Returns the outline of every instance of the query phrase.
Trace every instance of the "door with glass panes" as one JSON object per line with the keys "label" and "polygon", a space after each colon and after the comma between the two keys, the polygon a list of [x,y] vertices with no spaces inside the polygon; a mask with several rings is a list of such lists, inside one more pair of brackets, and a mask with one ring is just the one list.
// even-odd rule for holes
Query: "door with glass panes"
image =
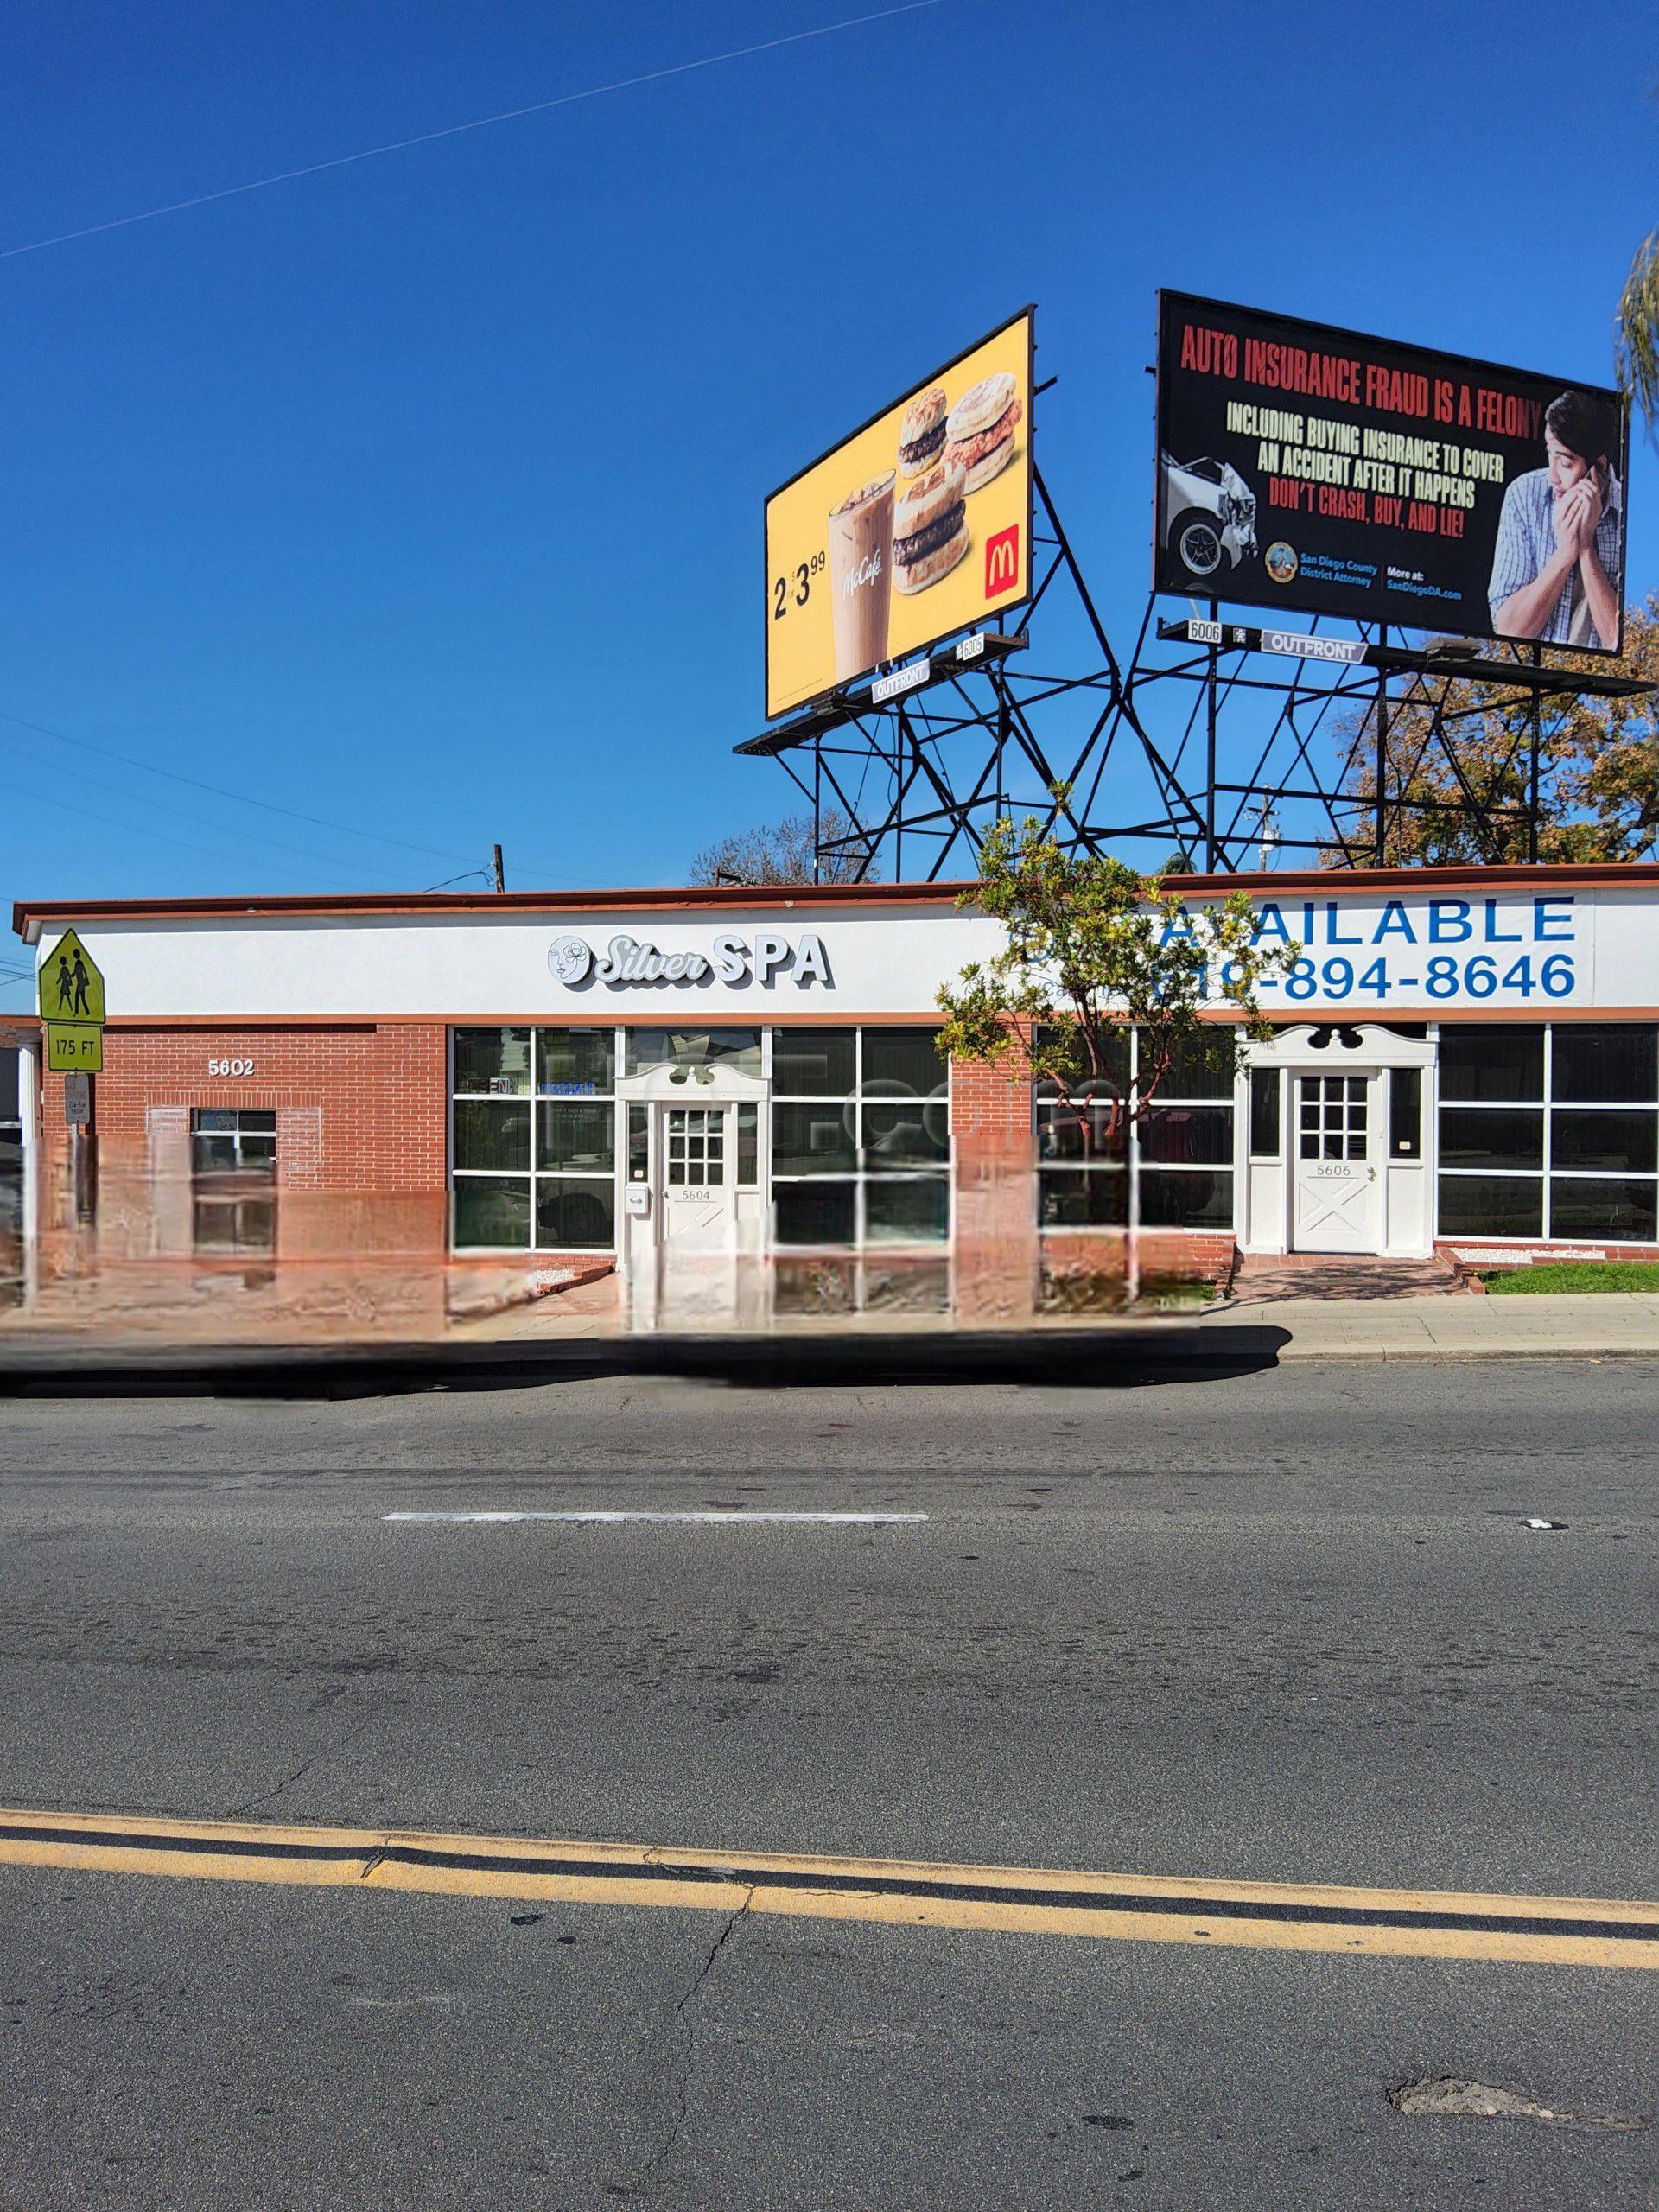
{"label": "door with glass panes", "polygon": [[1382,1186],[1377,1173],[1379,1125],[1377,1078],[1366,1073],[1322,1073],[1297,1075],[1294,1137],[1293,1249],[1332,1254],[1375,1254],[1380,1249]]}
{"label": "door with glass panes", "polygon": [[658,1104],[655,1156],[658,1163],[660,1236],[663,1245],[678,1255],[733,1250],[736,1243],[736,1164],[734,1154],[736,1105],[709,1103]]}

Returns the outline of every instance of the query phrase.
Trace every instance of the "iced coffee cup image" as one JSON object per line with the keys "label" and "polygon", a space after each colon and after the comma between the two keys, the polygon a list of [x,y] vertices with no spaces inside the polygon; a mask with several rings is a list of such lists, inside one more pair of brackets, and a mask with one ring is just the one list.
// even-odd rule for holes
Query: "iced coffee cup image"
{"label": "iced coffee cup image", "polygon": [[849,681],[887,659],[895,472],[890,470],[849,494],[830,512],[828,526],[836,681]]}

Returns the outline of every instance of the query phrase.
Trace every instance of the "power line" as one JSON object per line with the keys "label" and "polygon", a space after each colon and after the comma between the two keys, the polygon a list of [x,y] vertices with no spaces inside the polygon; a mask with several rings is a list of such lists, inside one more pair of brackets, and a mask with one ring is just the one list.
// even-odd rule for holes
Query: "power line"
{"label": "power line", "polygon": [[942,4],[944,0],[902,0],[902,4],[607,83],[322,161],[0,251],[0,260],[16,257],[475,131],[769,51]]}
{"label": "power line", "polygon": [[162,768],[117,750],[36,723],[0,709],[0,721],[71,746],[91,752],[194,789],[340,834],[361,837],[432,858],[456,861],[466,857],[449,851],[430,848],[300,812],[260,798]]}
{"label": "power line", "polygon": [[[83,820],[92,821],[132,834],[133,823],[93,811],[78,804],[34,789],[12,779],[10,787],[41,804],[58,808]],[[142,829],[139,834],[153,842],[160,842],[237,866],[246,866],[245,856],[238,856],[157,831]],[[331,891],[338,891],[340,887],[303,872],[285,868],[280,872]]]}
{"label": "power line", "polygon": [[[332,868],[346,865],[337,859],[251,831],[245,831],[158,800],[153,800],[81,771],[76,772],[75,788],[89,787],[110,792],[137,805],[150,808],[181,821],[234,836]],[[353,864],[355,872],[368,874],[382,882],[401,888],[405,887],[404,880]],[[131,824],[142,834],[151,834],[141,825]],[[22,750],[14,744],[11,750]]]}

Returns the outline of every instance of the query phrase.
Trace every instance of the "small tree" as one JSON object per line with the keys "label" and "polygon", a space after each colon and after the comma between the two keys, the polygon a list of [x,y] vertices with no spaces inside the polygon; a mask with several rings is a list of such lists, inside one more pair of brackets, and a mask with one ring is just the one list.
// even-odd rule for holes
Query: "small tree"
{"label": "small tree", "polygon": [[[1147,1116],[1179,1052],[1212,1031],[1205,1013],[1219,1006],[1236,1013],[1232,1050],[1243,1059],[1244,1039],[1272,1035],[1257,1001],[1261,983],[1286,971],[1301,950],[1294,942],[1264,948],[1257,942],[1257,917],[1243,891],[1198,905],[1112,858],[1065,850],[1029,816],[1019,828],[1005,818],[989,830],[982,849],[979,886],[959,899],[1003,925],[1007,943],[989,961],[970,964],[937,995],[945,1020],[935,1039],[941,1053],[1007,1065],[1013,1082],[1046,1085],[1077,1120],[1085,1156],[1122,1154],[1132,1128]],[[1127,1249],[1129,1296],[1139,1287],[1133,1227]],[[1129,1027],[1139,1033],[1132,1071],[1122,1047]]]}
{"label": "small tree", "polygon": [[[1457,678],[1440,684],[1414,676],[1389,701],[1384,756],[1385,865],[1524,861],[1530,849],[1524,815],[1530,798],[1531,702],[1512,687]],[[1566,695],[1543,707],[1540,713],[1539,857],[1550,862],[1616,862],[1651,858],[1659,848],[1659,693],[1645,691],[1630,697]],[[1376,774],[1376,709],[1370,708],[1343,733],[1351,763],[1343,790],[1357,805],[1361,825],[1351,842],[1326,849],[1322,862],[1331,868],[1371,864],[1376,853],[1364,825],[1375,810]],[[1552,655],[1552,666],[1582,673],[1613,672],[1659,685],[1659,594],[1626,609],[1623,656],[1618,661],[1564,651]],[[1482,823],[1470,812],[1470,801],[1499,814]]]}
{"label": "small tree", "polygon": [[819,845],[837,843],[855,835],[855,824],[836,809],[825,810],[816,830],[811,815],[797,815],[723,838],[696,854],[688,880],[694,884],[803,885],[879,880],[879,874],[862,849],[845,849],[819,856]]}

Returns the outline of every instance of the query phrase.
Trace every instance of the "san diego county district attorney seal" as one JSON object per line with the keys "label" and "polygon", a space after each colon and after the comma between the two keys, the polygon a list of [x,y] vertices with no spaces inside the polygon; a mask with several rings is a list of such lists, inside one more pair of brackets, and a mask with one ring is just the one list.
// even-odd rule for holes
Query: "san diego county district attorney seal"
{"label": "san diego county district attorney seal", "polygon": [[575,986],[586,979],[594,963],[591,947],[581,938],[566,935],[555,939],[549,950],[548,963],[551,974],[562,985]]}

